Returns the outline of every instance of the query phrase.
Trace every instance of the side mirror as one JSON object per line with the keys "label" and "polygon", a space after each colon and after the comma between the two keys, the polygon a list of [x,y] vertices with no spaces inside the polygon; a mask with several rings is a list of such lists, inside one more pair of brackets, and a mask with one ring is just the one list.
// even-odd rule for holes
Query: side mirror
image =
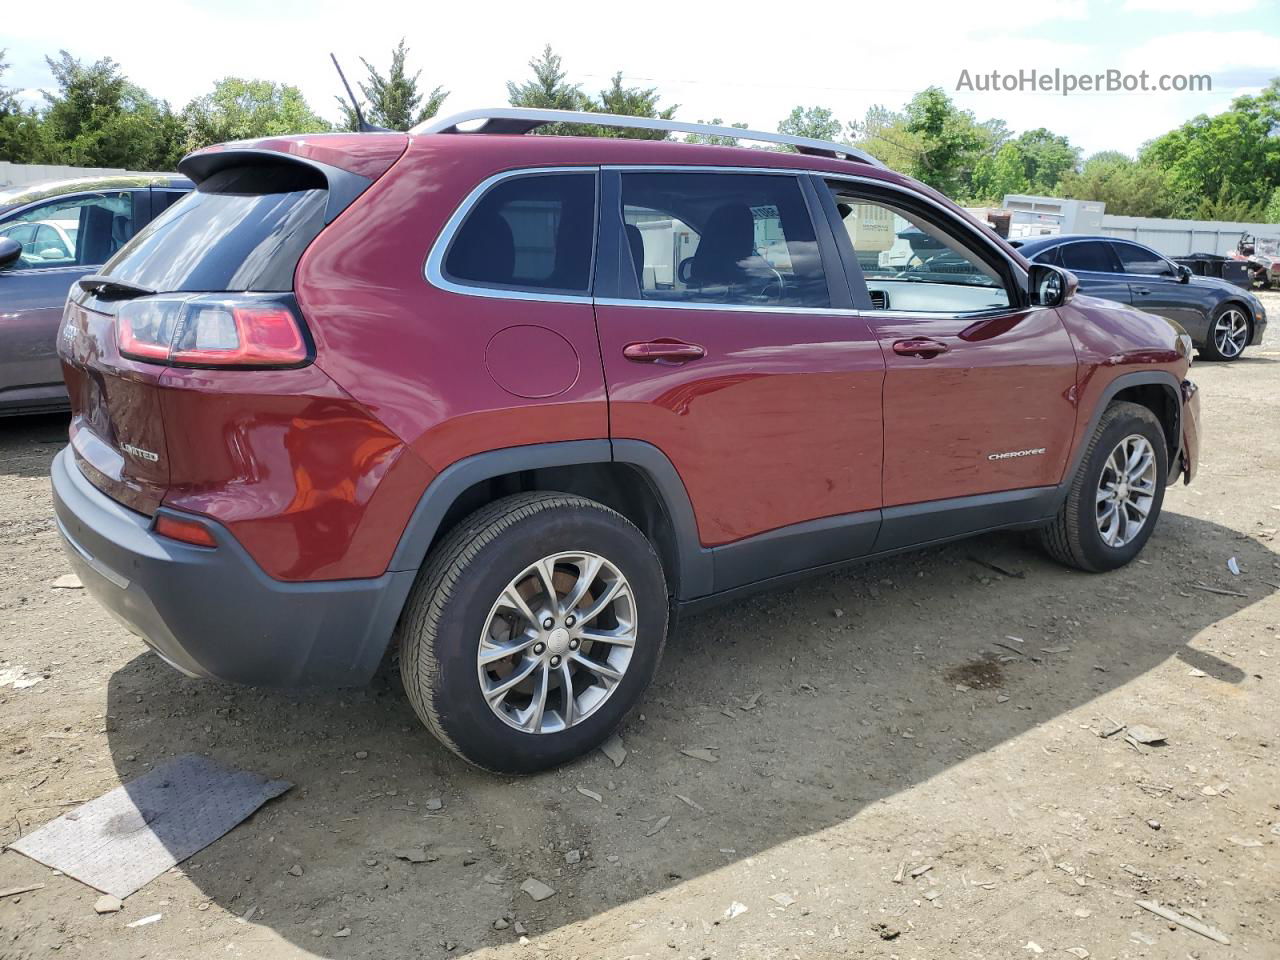
{"label": "side mirror", "polygon": [[1034,263],[1029,274],[1029,288],[1030,302],[1036,306],[1055,307],[1064,305],[1072,300],[1078,290],[1078,281],[1075,275],[1066,270],[1046,264]]}
{"label": "side mirror", "polygon": [[1189,283],[1193,275],[1191,268],[1185,265],[1176,265],[1177,275],[1178,281],[1181,283]]}
{"label": "side mirror", "polygon": [[0,237],[0,270],[9,267],[21,257],[23,249],[21,244],[9,237]]}

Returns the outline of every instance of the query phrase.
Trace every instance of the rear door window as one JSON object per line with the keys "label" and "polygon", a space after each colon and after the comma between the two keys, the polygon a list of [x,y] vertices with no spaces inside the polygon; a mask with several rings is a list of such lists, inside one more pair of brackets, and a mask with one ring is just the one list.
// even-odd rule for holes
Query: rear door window
{"label": "rear door window", "polygon": [[444,258],[443,273],[450,280],[463,285],[538,292],[584,295],[590,292],[595,228],[596,180],[595,172],[516,175],[496,183],[473,205],[451,241]]}
{"label": "rear door window", "polygon": [[279,292],[292,290],[294,272],[302,253],[323,228],[328,189],[322,173],[297,163],[228,168],[212,175],[154,219],[101,271],[114,279],[162,292],[209,292],[230,291]]}
{"label": "rear door window", "polygon": [[1061,249],[1062,266],[1069,270],[1076,271],[1114,273],[1120,272],[1120,265],[1112,251],[1110,244],[1099,241],[1080,241],[1064,244]]}
{"label": "rear door window", "polygon": [[813,226],[798,179],[790,175],[686,172],[622,173],[622,210],[627,243],[623,256],[630,258],[642,300],[778,307],[828,307],[831,301]]}

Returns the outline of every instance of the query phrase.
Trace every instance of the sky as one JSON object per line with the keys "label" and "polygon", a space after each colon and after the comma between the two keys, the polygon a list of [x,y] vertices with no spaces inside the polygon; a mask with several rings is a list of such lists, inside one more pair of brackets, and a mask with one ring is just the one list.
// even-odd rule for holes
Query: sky
{"label": "sky", "polygon": [[[203,2],[138,0],[105,16],[100,2],[61,0],[55,5],[22,4],[6,11],[0,41],[11,67],[3,82],[34,104],[53,80],[42,58],[63,48],[88,61],[110,55],[132,80],[178,109],[229,74],[297,84],[317,112],[337,120],[339,84],[327,54],[335,52],[351,77],[363,73],[358,56],[385,68],[392,48],[404,35],[424,87],[442,84],[451,92],[442,113],[506,104],[506,81],[528,78],[528,62],[548,41],[563,58],[570,79],[594,94],[620,69],[628,85],[657,87],[664,104],[679,103],[677,119],[696,121],[716,117],[770,131],[796,104],[829,106],[842,121],[860,119],[872,104],[898,109],[918,90],[938,84],[980,119],[1000,117],[1016,132],[1043,126],[1066,136],[1087,155],[1102,149],[1135,153],[1142,143],[1198,114],[1221,112],[1238,94],[1255,92],[1280,72],[1280,0],[992,0],[980,4],[922,0],[901,4],[813,1],[801,5],[770,2],[633,4],[506,0],[445,4],[384,0],[376,4],[309,0]],[[1097,93],[985,92],[956,90],[961,73],[1032,70],[1087,74],[1108,71],[1211,75],[1212,92]]]}

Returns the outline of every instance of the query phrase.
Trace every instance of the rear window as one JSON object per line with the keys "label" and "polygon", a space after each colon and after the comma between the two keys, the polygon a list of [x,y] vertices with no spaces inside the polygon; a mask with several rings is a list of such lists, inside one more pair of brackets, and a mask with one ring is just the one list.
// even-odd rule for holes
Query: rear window
{"label": "rear window", "polygon": [[163,292],[248,291],[275,292],[292,290],[293,275],[301,254],[323,228],[327,194],[324,178],[319,172],[297,164],[230,168],[213,174],[148,225],[105,266],[102,273],[120,281]]}
{"label": "rear window", "polygon": [[1062,248],[1062,265],[1070,270],[1092,272],[1119,272],[1119,265],[1107,243],[1093,241],[1083,241],[1065,244]]}

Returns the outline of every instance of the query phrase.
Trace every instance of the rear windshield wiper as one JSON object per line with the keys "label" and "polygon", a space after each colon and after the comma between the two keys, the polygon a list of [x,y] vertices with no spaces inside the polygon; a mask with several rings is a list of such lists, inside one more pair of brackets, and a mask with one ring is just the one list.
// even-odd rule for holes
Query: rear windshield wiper
{"label": "rear windshield wiper", "polygon": [[129,299],[142,296],[149,296],[155,294],[157,290],[102,275],[87,275],[78,281],[79,286],[86,291],[98,295],[104,299]]}

